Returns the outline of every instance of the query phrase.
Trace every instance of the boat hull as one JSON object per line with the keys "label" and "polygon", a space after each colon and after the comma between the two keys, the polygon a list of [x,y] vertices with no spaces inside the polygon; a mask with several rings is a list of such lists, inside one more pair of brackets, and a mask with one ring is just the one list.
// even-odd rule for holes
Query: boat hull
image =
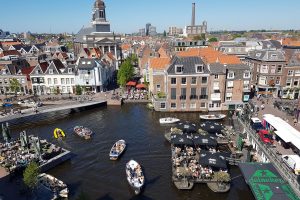
{"label": "boat hull", "polygon": [[180,120],[176,118],[162,118],[159,120],[160,124],[171,124],[179,122]]}
{"label": "boat hull", "polygon": [[[109,154],[110,160],[114,160],[112,161],[118,160],[119,157],[123,154],[126,149],[126,145],[127,146],[125,141],[124,140],[120,140],[116,142],[111,149]],[[124,148],[122,149],[120,150],[122,151],[116,152],[114,149],[116,148],[117,144],[122,145],[120,146]]]}
{"label": "boat hull", "polygon": [[219,114],[221,115],[202,115],[198,116],[201,118],[199,119],[206,120],[221,120],[225,118],[227,116],[223,114]]}
{"label": "boat hull", "polygon": [[126,165],[125,171],[126,169],[127,180],[130,186],[134,191],[136,195],[140,194],[145,182],[145,178],[143,174],[143,172],[141,166],[135,161],[134,160],[130,160]]}

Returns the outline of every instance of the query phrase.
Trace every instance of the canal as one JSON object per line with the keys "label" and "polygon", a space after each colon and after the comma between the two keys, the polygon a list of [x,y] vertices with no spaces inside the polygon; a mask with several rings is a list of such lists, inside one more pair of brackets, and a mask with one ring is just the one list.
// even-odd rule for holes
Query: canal
{"label": "canal", "polygon": [[[199,122],[199,113],[159,113],[147,110],[145,104],[127,104],[121,107],[104,107],[70,115],[66,115],[63,119],[56,120],[52,116],[43,123],[37,124],[25,124],[13,130],[13,137],[17,137],[17,135],[21,130],[26,129],[28,134],[38,135],[42,139],[46,139],[59,145],[73,152],[75,156],[69,161],[47,172],[62,180],[69,186],[70,192],[70,199],[75,199],[79,193],[84,192],[91,200],[109,199],[123,200],[130,199],[170,199],[175,200],[188,199],[215,200],[224,199],[237,200],[241,199],[246,200],[253,200],[254,198],[250,190],[237,167],[231,167],[230,171],[233,178],[232,184],[230,192],[223,194],[212,193],[205,184],[197,184],[192,191],[180,191],[176,189],[171,180],[171,156],[170,145],[165,141],[164,134],[171,127],[160,126],[159,121],[161,117],[173,116],[193,122]],[[136,197],[127,182],[125,172],[125,164],[129,159],[134,159],[142,164],[145,172],[146,180],[146,184],[141,195]],[[124,139],[128,142],[128,147],[126,151],[119,161],[110,161],[108,155],[110,148],[118,139]],[[88,141],[82,139],[73,133],[73,127],[76,125],[81,125],[91,128],[95,133],[94,137]],[[67,136],[64,141],[57,141],[53,139],[53,130],[57,127],[61,128],[66,132]]]}

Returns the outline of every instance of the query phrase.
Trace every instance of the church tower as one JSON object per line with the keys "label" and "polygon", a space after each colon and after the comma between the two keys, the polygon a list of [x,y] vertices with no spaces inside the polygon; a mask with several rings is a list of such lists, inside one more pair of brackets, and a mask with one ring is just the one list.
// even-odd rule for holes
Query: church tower
{"label": "church tower", "polygon": [[106,9],[105,3],[101,0],[96,0],[94,4],[93,11],[92,20],[92,24],[95,28],[96,32],[110,32],[110,23],[106,20],[106,16],[105,7]]}

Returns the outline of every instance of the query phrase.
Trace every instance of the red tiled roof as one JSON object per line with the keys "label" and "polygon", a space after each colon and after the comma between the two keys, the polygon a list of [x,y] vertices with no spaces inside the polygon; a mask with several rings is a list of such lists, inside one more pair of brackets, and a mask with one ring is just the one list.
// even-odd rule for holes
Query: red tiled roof
{"label": "red tiled roof", "polygon": [[150,65],[149,67],[153,69],[166,69],[166,68],[170,63],[170,58],[150,58]]}
{"label": "red tiled roof", "polygon": [[35,67],[23,67],[21,70],[22,74],[25,75],[26,75],[27,80],[30,80],[30,74]]}
{"label": "red tiled roof", "polygon": [[3,51],[0,55],[0,57],[12,55],[22,56],[21,55],[17,50],[6,50],[8,51]]}

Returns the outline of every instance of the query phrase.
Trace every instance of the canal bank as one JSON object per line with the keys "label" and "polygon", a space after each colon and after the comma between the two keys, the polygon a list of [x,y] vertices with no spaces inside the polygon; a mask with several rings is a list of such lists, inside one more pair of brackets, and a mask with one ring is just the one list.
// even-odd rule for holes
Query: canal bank
{"label": "canal bank", "polygon": [[90,102],[76,103],[78,102],[73,103],[73,102],[68,104],[55,106],[53,107],[40,107],[37,112],[32,112],[21,114],[16,114],[9,116],[1,118],[0,119],[0,123],[7,122],[9,123],[10,127],[15,127],[19,125],[25,124],[38,123],[47,120],[47,118],[54,118],[58,119],[62,118],[67,115],[92,109],[106,106],[108,102],[104,101],[100,101],[98,102]]}

